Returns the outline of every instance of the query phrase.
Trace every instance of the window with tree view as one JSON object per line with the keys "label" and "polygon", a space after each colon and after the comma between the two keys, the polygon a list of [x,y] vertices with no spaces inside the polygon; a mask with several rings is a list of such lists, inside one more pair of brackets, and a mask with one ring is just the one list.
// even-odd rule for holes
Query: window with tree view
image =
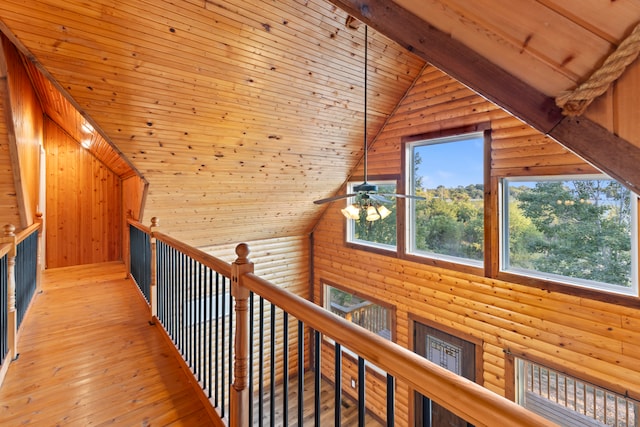
{"label": "window with tree view", "polygon": [[[395,250],[397,238],[396,219],[396,200],[392,197],[384,197],[385,202],[375,201],[372,203],[379,209],[382,205],[391,212],[385,218],[372,221],[366,219],[367,214],[365,210],[360,210],[359,215],[359,219],[347,219],[347,241],[354,243],[367,245],[385,249]],[[384,193],[391,194],[396,193],[396,183],[387,181],[370,182],[378,186],[378,193]],[[357,203],[356,196],[348,199],[347,204]],[[362,183],[350,183],[348,190],[351,194],[354,186]]]}
{"label": "window with tree view", "polygon": [[484,257],[483,249],[484,233],[484,137],[482,132],[428,140],[408,144],[407,150],[409,185],[413,194],[425,197],[425,200],[416,201],[410,200],[408,204],[408,252],[415,255],[421,255],[480,266]]}
{"label": "window with tree view", "polygon": [[637,268],[635,264],[637,235],[637,197],[615,180],[601,176],[589,176],[571,177],[554,177],[511,179],[503,179],[502,270],[589,287],[637,295]]}

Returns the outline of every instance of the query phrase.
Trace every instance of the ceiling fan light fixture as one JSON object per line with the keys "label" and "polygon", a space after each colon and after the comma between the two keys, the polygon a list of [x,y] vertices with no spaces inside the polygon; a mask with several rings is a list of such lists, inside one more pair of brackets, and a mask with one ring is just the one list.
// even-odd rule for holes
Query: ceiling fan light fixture
{"label": "ceiling fan light fixture", "polygon": [[360,212],[360,208],[357,206],[352,204],[343,209],[341,209],[342,214],[348,219],[357,220],[359,219]]}
{"label": "ceiling fan light fixture", "polygon": [[367,207],[366,212],[366,220],[370,222],[372,222],[381,219],[381,216],[376,208],[372,205],[371,205]]}
{"label": "ceiling fan light fixture", "polygon": [[385,219],[387,217],[391,214],[391,210],[390,210],[383,205],[380,205],[377,209],[381,219]]}

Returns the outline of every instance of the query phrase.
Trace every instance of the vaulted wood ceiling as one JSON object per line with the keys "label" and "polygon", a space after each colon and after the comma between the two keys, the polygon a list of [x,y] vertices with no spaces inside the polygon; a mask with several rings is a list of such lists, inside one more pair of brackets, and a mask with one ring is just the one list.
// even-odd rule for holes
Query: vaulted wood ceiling
{"label": "vaulted wood ceiling", "polygon": [[[157,215],[170,233],[199,245],[308,233],[323,209],[310,202],[336,193],[362,156],[364,26],[353,30],[344,25],[349,13],[369,24],[369,141],[374,138],[427,60],[544,132],[555,136],[608,172],[623,169],[624,179],[639,187],[640,177],[629,172],[640,159],[637,129],[619,129],[596,114],[580,120],[565,118],[553,104],[553,97],[585,79],[629,32],[640,16],[640,1],[532,0],[398,0],[345,1],[303,0],[264,1],[258,0],[136,0],[110,1],[4,0],[0,12],[0,28],[53,83],[150,184],[144,221]],[[596,135],[624,151],[620,159],[599,161],[603,149],[593,150],[583,142]]]}

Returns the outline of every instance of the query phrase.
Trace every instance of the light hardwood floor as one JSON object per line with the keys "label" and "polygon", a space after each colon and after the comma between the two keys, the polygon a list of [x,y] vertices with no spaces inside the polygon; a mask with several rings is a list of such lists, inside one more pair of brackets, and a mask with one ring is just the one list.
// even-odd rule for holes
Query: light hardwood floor
{"label": "light hardwood floor", "polygon": [[207,426],[214,425],[192,386],[190,374],[182,369],[159,329],[148,324],[149,312],[133,283],[126,279],[125,266],[120,263],[105,264],[47,270],[43,276],[43,292],[37,295],[25,319],[19,341],[19,358],[10,365],[7,377],[0,391],[0,426],[32,425],[37,426]]}

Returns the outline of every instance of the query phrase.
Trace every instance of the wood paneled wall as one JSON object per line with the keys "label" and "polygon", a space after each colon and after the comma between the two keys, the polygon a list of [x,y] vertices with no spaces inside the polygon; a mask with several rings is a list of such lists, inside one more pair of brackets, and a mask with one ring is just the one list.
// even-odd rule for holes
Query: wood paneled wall
{"label": "wood paneled wall", "polygon": [[[397,343],[411,349],[412,318],[420,318],[449,330],[455,330],[482,342],[482,358],[483,386],[501,395],[509,394],[511,374],[505,352],[530,357],[621,392],[627,392],[635,398],[640,398],[640,374],[637,369],[640,351],[640,310],[582,297],[497,280],[350,248],[344,244],[344,219],[339,211],[341,203],[334,203],[326,212],[314,233],[314,300],[320,304],[322,280],[327,280],[380,300],[392,302],[396,306]],[[491,167],[493,177],[521,174],[592,172],[594,169],[566,150],[472,92],[434,68],[427,67],[376,140],[369,158],[369,177],[375,179],[376,174],[401,176],[401,138],[439,130],[490,122],[492,131]],[[413,398],[405,386],[397,390],[399,425],[408,425]]]}
{"label": "wood paneled wall", "polygon": [[9,166],[12,173],[18,211],[20,215],[20,221],[13,224],[20,228],[24,228],[33,223],[38,206],[38,201],[40,194],[40,164],[41,148],[43,144],[43,111],[17,50],[6,38],[2,35],[2,53],[6,67],[7,82],[2,89],[5,122],[3,126],[12,164]]}
{"label": "wood paneled wall", "polygon": [[[9,147],[10,144],[7,127],[4,118],[8,116],[9,113],[5,111],[8,107],[5,103],[5,97],[3,93],[0,93],[0,113],[3,118],[0,122],[0,225],[12,224],[18,227],[20,224],[20,216],[18,207],[18,203],[13,173],[13,169]],[[6,84],[0,83],[0,92],[6,91]]]}
{"label": "wood paneled wall", "polygon": [[609,89],[605,94],[595,100],[593,104],[587,109],[585,115],[599,124],[635,145],[640,147],[640,122],[637,115],[638,105],[638,100],[640,96],[640,62],[636,61],[629,65],[622,75]]}
{"label": "wood paneled wall", "polygon": [[47,226],[46,247],[46,262],[48,268],[121,260],[122,228],[122,204],[121,181],[118,176],[84,149],[73,139],[51,120],[45,120],[45,139],[47,179],[47,203],[46,222]]}

